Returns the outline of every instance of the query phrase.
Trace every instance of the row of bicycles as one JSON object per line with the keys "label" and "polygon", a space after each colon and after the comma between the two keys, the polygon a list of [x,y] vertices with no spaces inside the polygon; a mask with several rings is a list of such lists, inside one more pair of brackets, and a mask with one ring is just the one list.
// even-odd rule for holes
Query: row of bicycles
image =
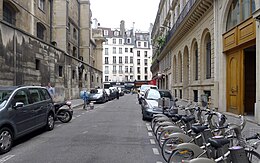
{"label": "row of bicycles", "polygon": [[175,106],[164,110],[164,114],[155,114],[151,122],[151,127],[159,146],[160,146],[162,156],[165,161],[169,163],[175,163],[179,162],[186,163],[236,163],[260,163],[260,154],[256,151],[260,143],[260,133],[255,133],[249,137],[242,136],[242,132],[246,124],[245,116],[239,116],[239,123],[230,123],[227,117],[223,114],[211,108],[198,106],[198,104],[192,102],[188,102],[184,105],[177,105],[177,101]]}

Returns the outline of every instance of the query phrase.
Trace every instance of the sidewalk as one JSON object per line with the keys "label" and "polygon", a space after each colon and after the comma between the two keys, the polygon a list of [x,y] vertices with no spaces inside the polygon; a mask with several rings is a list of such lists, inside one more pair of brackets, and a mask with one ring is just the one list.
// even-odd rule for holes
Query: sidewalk
{"label": "sidewalk", "polygon": [[73,109],[79,107],[79,106],[83,106],[83,100],[81,99],[72,99],[74,100],[70,100],[72,104],[72,107]]}

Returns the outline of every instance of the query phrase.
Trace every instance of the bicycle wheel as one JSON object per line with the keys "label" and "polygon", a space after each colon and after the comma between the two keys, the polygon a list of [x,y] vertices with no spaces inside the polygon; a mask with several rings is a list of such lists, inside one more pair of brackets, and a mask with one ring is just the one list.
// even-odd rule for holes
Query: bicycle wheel
{"label": "bicycle wheel", "polygon": [[249,161],[249,163],[259,163],[260,161],[260,154],[259,154],[255,151],[250,150],[246,149],[245,149],[247,157],[248,157]]}
{"label": "bicycle wheel", "polygon": [[183,148],[184,149],[180,149],[173,151],[169,158],[167,162],[170,163],[180,163],[184,161],[182,160],[190,160],[194,158],[194,154],[192,150]]}
{"label": "bicycle wheel", "polygon": [[162,149],[162,146],[165,140],[168,139],[169,135],[175,132],[177,132],[172,130],[167,129],[163,131],[162,131],[160,135],[158,140],[159,144],[159,145]]}
{"label": "bicycle wheel", "polygon": [[161,152],[163,157],[166,162],[167,162],[170,156],[175,149],[177,145],[182,144],[180,143],[184,143],[184,140],[179,137],[173,137],[169,138],[165,139],[165,140],[162,145],[161,148]]}

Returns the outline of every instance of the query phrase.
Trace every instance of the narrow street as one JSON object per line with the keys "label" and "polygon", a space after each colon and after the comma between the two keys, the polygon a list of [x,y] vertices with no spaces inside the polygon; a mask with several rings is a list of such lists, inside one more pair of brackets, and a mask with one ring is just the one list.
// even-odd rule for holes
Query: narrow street
{"label": "narrow street", "polygon": [[121,96],[119,100],[115,100],[102,104],[95,104],[95,110],[86,111],[81,108],[75,108],[73,118],[68,124],[57,122],[53,131],[47,132],[38,131],[23,138],[18,140],[12,150],[6,154],[0,156],[0,162],[16,163],[18,162],[57,163],[61,162],[66,163],[70,163],[74,162],[81,163],[132,163],[158,163],[163,162],[158,146],[155,142],[154,137],[149,131],[149,122],[142,121],[140,107],[137,103],[136,95],[130,95]]}

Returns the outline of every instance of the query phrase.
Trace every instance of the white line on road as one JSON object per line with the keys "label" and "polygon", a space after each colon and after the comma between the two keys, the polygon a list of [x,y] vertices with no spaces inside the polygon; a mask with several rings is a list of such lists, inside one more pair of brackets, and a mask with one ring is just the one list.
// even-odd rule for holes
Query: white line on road
{"label": "white line on road", "polygon": [[80,117],[82,115],[78,115],[75,117]]}
{"label": "white line on road", "polygon": [[89,133],[88,132],[88,131],[84,131],[83,134]]}
{"label": "white line on road", "polygon": [[153,131],[152,130],[151,126],[147,126],[147,130],[149,131]]}
{"label": "white line on road", "polygon": [[155,144],[155,140],[154,139],[150,139],[150,143],[153,144]]}
{"label": "white line on road", "polygon": [[62,125],[60,124],[58,125],[56,126],[59,127]]}
{"label": "white line on road", "polygon": [[82,113],[83,116],[85,113]]}
{"label": "white line on road", "polygon": [[161,161],[157,161],[156,163],[163,163]]}
{"label": "white line on road", "polygon": [[150,123],[146,123],[146,126],[150,126]]}
{"label": "white line on road", "polygon": [[153,135],[153,133],[152,132],[148,132],[148,136],[152,137]]}
{"label": "white line on road", "polygon": [[8,155],[0,159],[0,163],[3,163],[7,161],[16,155]]}
{"label": "white line on road", "polygon": [[72,120],[76,118],[74,117],[72,117]]}
{"label": "white line on road", "polygon": [[153,152],[155,155],[159,155],[159,152],[157,148],[152,148]]}

